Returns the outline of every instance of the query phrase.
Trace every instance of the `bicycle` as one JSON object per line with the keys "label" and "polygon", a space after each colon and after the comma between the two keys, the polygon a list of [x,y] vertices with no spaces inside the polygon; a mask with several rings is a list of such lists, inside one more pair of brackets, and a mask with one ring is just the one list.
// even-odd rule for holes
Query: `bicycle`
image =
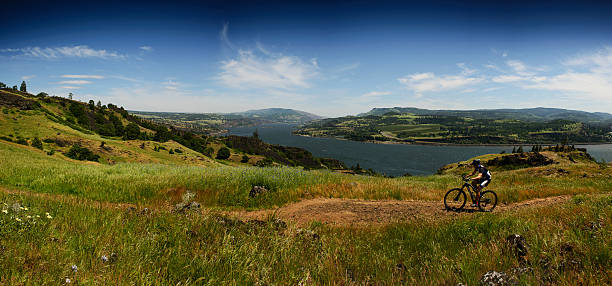
{"label": "bicycle", "polygon": [[456,188],[449,190],[446,194],[444,198],[444,203],[446,210],[459,211],[465,206],[467,199],[466,193],[463,189],[467,189],[473,204],[476,204],[481,211],[487,212],[491,212],[496,207],[497,203],[497,196],[495,192],[491,190],[489,190],[482,192],[477,203],[474,188],[470,183],[470,177],[462,176],[464,183],[461,188]]}

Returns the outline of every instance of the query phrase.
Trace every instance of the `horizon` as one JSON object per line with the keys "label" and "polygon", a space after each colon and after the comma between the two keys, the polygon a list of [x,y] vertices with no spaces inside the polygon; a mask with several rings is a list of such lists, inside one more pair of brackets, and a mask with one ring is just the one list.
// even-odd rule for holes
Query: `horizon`
{"label": "horizon", "polygon": [[612,2],[589,1],[585,4],[517,1],[508,3],[434,1],[429,3],[361,2],[310,2],[182,1],[178,3],[110,1],[99,3],[25,1],[21,3],[7,3],[0,13],[4,43],[0,45],[0,80],[11,86],[26,81],[31,93],[43,92],[64,97],[70,92],[80,101],[98,100],[145,112],[216,113],[234,113],[271,108],[294,109],[326,117],[336,117],[364,113],[374,108],[409,107],[454,110],[550,108],[609,113],[612,105]]}

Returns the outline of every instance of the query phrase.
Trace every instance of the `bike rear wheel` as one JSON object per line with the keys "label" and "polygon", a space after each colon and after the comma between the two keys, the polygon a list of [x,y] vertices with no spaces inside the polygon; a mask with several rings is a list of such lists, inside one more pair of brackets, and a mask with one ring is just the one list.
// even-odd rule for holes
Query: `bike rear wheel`
{"label": "bike rear wheel", "polygon": [[481,211],[490,212],[496,207],[497,203],[497,196],[495,192],[489,190],[481,193],[478,206]]}
{"label": "bike rear wheel", "polygon": [[457,188],[456,189],[452,189],[447,192],[444,198],[444,203],[446,210],[459,211],[465,206],[467,199],[465,192],[461,189]]}

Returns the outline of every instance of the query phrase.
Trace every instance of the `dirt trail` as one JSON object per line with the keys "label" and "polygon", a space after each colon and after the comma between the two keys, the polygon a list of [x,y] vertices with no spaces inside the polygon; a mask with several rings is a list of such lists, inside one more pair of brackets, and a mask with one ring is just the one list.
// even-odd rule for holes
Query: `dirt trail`
{"label": "dirt trail", "polygon": [[[303,226],[315,221],[335,225],[381,225],[396,222],[401,222],[415,220],[432,221],[444,219],[450,219],[462,216],[472,215],[480,212],[474,208],[466,206],[462,212],[445,211],[443,201],[387,200],[370,201],[351,199],[325,198],[316,198],[293,203],[280,208],[252,211],[243,211],[221,212],[223,214],[243,220],[251,220],[255,219],[264,220],[271,216]],[[64,201],[81,204],[86,204],[94,207],[120,209],[139,209],[145,207],[126,203],[120,203],[102,202],[66,195],[38,193],[0,188],[0,192],[8,194],[32,196],[57,201]],[[534,199],[507,205],[499,204],[492,213],[500,213],[508,211],[515,211],[528,208],[549,206],[562,203],[570,199],[572,195],[564,195],[551,197]],[[169,207],[153,208],[149,211],[158,212],[169,212],[173,209]],[[202,213],[218,212],[204,207]]]}
{"label": "dirt trail", "polygon": [[[300,225],[305,225],[313,221],[317,221],[328,224],[345,225],[383,224],[413,220],[420,220],[431,221],[469,215],[480,212],[468,206],[461,212],[446,211],[442,201],[415,201],[411,200],[397,201],[386,200],[382,201],[371,201],[344,199],[317,198],[302,201],[273,210],[247,211],[239,211],[228,214],[241,219],[264,219],[272,215],[280,219],[294,222]],[[494,211],[496,213],[533,207],[549,206],[567,201],[572,196],[566,195],[531,200],[508,205],[498,205]]]}

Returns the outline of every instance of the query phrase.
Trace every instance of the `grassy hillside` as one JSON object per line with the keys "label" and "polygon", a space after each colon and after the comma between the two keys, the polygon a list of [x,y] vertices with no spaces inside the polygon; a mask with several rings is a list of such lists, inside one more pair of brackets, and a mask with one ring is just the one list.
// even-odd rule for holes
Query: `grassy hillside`
{"label": "grassy hillside", "polygon": [[484,144],[547,144],[570,143],[612,143],[612,125],[605,122],[589,123],[565,119],[543,120],[527,120],[520,116],[514,118],[505,116],[503,112],[484,112],[478,115],[469,112],[450,115],[442,114],[400,113],[392,111],[380,115],[376,112],[372,115],[331,118],[310,122],[300,127],[295,133],[300,135],[324,137],[340,137],[351,140],[362,141],[416,143]]}

